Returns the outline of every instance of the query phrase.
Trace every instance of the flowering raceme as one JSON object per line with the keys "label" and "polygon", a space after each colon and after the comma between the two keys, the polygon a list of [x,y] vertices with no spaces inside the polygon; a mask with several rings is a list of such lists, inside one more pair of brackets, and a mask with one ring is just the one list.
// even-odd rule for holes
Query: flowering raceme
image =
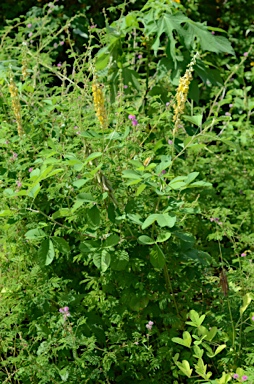
{"label": "flowering raceme", "polygon": [[199,54],[197,53],[196,53],[187,68],[185,73],[183,77],[180,78],[180,79],[175,98],[176,99],[176,103],[174,106],[174,113],[173,120],[175,124],[175,132],[178,127],[179,127],[180,123],[180,117],[182,113],[183,115],[185,104],[186,102],[189,89],[190,81],[191,83],[192,77],[193,67]]}
{"label": "flowering raceme", "polygon": [[97,117],[101,125],[101,126],[105,128],[107,125],[107,115],[104,102],[104,96],[102,90],[97,81],[96,78],[94,78],[92,86],[92,90],[94,102],[94,106],[96,114]]}

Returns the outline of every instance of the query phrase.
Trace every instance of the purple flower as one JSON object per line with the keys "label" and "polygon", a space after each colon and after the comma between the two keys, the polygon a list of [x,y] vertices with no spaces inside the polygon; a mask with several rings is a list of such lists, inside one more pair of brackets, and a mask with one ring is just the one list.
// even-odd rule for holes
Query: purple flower
{"label": "purple flower", "polygon": [[69,307],[67,306],[64,307],[59,309],[59,312],[63,314],[63,317],[65,321],[66,319],[66,318],[70,316]]}
{"label": "purple flower", "polygon": [[128,119],[132,120],[137,118],[136,117],[135,115],[131,115],[131,113],[128,117]]}
{"label": "purple flower", "polygon": [[166,170],[162,170],[161,175],[162,175],[166,174]]}
{"label": "purple flower", "polygon": [[254,321],[254,316],[252,316],[251,320]]}
{"label": "purple flower", "polygon": [[55,48],[59,47],[58,46],[57,42],[56,44],[55,42],[53,46],[55,47],[53,48]]}
{"label": "purple flower", "polygon": [[248,52],[244,52],[243,56],[246,57],[248,56]]}
{"label": "purple flower", "polygon": [[32,26],[32,24],[30,22],[28,25],[27,23],[27,28],[31,28]]}
{"label": "purple flower", "polygon": [[132,119],[132,124],[133,126],[137,126],[138,125],[138,121],[136,119]]}
{"label": "purple flower", "polygon": [[239,376],[236,372],[234,375],[233,373],[233,378],[236,379],[240,378],[239,377]]}
{"label": "purple flower", "polygon": [[248,376],[247,375],[243,375],[241,379],[243,380],[241,381],[245,381],[248,380]]}
{"label": "purple flower", "polygon": [[17,186],[19,189],[22,185],[23,184],[19,181],[16,181]]}
{"label": "purple flower", "polygon": [[241,257],[246,257],[247,255],[247,253],[243,252],[241,255]]}
{"label": "purple flower", "polygon": [[215,31],[212,31],[211,34],[214,35],[215,35]]}
{"label": "purple flower", "polygon": [[232,108],[233,106],[232,102],[230,105],[229,103],[229,107]]}
{"label": "purple flower", "polygon": [[170,102],[166,102],[166,103],[167,108],[170,104]]}
{"label": "purple flower", "polygon": [[17,159],[18,155],[17,153],[13,152],[13,156],[12,157],[13,159]]}
{"label": "purple flower", "polygon": [[65,45],[64,44],[64,41],[60,41],[59,44],[61,46]]}
{"label": "purple flower", "polygon": [[149,330],[151,330],[154,323],[153,321],[150,321],[146,324],[146,328]]}
{"label": "purple flower", "polygon": [[59,62],[57,65],[57,67],[61,67],[63,65]]}
{"label": "purple flower", "polygon": [[33,34],[31,31],[28,35],[28,37],[31,37]]}
{"label": "purple flower", "polygon": [[173,141],[172,140],[168,140],[168,144],[171,145],[173,144]]}
{"label": "purple flower", "polygon": [[226,112],[225,115],[227,116],[231,116],[231,113],[230,112]]}
{"label": "purple flower", "polygon": [[91,25],[90,28],[92,29],[97,27],[96,23],[95,25]]}
{"label": "purple flower", "polygon": [[31,173],[33,170],[33,168],[31,166],[28,171]]}
{"label": "purple flower", "polygon": [[141,59],[142,58],[142,54],[139,54],[138,57],[138,59]]}
{"label": "purple flower", "polygon": [[128,88],[128,85],[124,85],[123,88],[126,89]]}

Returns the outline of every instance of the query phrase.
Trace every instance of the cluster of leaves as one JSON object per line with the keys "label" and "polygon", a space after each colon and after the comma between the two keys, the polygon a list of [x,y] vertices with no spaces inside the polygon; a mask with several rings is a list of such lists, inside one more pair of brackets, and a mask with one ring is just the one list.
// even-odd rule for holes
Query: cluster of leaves
{"label": "cluster of leaves", "polygon": [[[225,36],[217,35],[220,30],[190,19],[177,1],[147,1],[141,11],[133,11],[125,15],[122,5],[120,18],[102,29],[96,28],[89,29],[86,50],[80,53],[69,31],[81,15],[66,20],[66,24],[52,14],[61,10],[58,4],[31,11],[27,18],[13,21],[1,31],[0,70],[1,94],[0,170],[2,199],[0,207],[1,257],[0,293],[2,305],[0,311],[1,365],[0,377],[3,383],[87,383],[172,382],[186,375],[191,382],[195,382],[191,365],[195,365],[195,373],[207,382],[227,383],[236,371],[252,361],[250,332],[253,328],[250,290],[245,277],[253,284],[253,272],[250,265],[253,243],[252,184],[242,176],[242,172],[252,172],[252,156],[249,143],[252,137],[251,124],[254,103],[244,79],[253,79],[253,72],[243,70],[247,56],[229,73],[219,68],[215,53],[234,54],[233,49]],[[190,89],[186,115],[182,117],[184,125],[174,134],[172,98],[180,78],[195,51],[200,51]],[[102,127],[96,118],[91,91],[92,80],[103,83],[109,124]],[[17,134],[17,117],[9,89],[11,76],[15,78],[22,114],[22,135]],[[219,270],[226,295],[226,268],[230,285],[230,299],[225,299],[217,283]],[[63,50],[68,60],[55,65],[58,50]],[[242,336],[244,323],[248,324],[245,330],[249,337]],[[215,361],[208,371],[209,358]],[[232,326],[228,330],[228,316]]]}

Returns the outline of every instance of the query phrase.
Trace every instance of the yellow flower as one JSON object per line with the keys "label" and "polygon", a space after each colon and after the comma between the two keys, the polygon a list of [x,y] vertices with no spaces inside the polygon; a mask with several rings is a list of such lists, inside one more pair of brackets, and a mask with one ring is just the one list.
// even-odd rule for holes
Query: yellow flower
{"label": "yellow flower", "polygon": [[183,114],[185,105],[186,102],[189,89],[190,81],[191,83],[192,77],[193,67],[196,61],[197,56],[198,58],[198,53],[196,53],[188,66],[184,75],[180,78],[179,83],[175,97],[176,103],[173,107],[174,107],[174,113],[173,120],[175,124],[175,130],[179,127],[180,123],[180,116]]}
{"label": "yellow flower", "polygon": [[18,135],[21,136],[23,133],[21,117],[21,108],[19,96],[17,87],[13,79],[13,76],[11,72],[9,87],[9,91],[11,95],[12,104],[12,108],[14,113],[17,124]]}
{"label": "yellow flower", "polygon": [[95,77],[94,78],[92,86],[92,90],[94,102],[94,106],[96,114],[97,117],[102,127],[106,127],[107,125],[107,115],[104,102],[104,96],[102,90]]}

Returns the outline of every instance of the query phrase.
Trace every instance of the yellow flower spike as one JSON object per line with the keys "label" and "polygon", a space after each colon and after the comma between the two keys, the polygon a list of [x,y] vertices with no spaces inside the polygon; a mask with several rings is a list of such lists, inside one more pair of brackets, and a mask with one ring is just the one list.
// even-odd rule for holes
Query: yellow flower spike
{"label": "yellow flower spike", "polygon": [[13,77],[12,72],[10,76],[9,90],[11,97],[12,103],[12,107],[15,117],[17,124],[18,135],[21,136],[23,133],[21,115],[21,108],[19,96],[17,87],[13,79]]}
{"label": "yellow flower spike", "polygon": [[174,106],[173,105],[174,110],[173,121],[175,124],[174,133],[175,133],[179,126],[181,122],[180,118],[184,111],[185,104],[187,100],[188,90],[189,92],[189,86],[192,79],[192,77],[193,67],[199,54],[197,53],[196,53],[188,66],[184,75],[180,79],[175,98],[176,102]]}
{"label": "yellow flower spike", "polygon": [[104,98],[104,96],[101,88],[97,81],[96,77],[95,76],[93,82],[92,86],[92,90],[94,102],[94,106],[96,114],[97,117],[102,127],[105,128],[107,125],[107,115],[105,107]]}

